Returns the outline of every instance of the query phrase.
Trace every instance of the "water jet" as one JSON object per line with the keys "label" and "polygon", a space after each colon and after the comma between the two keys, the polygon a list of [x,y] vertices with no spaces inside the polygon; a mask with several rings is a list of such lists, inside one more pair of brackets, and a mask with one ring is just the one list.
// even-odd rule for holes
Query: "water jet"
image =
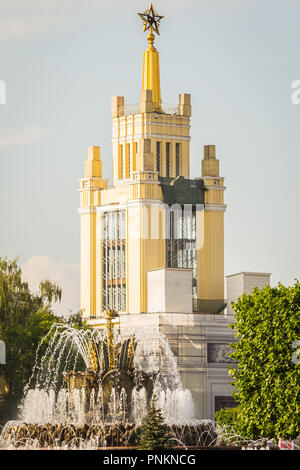
{"label": "water jet", "polygon": [[195,421],[191,391],[183,388],[177,368],[176,360],[164,335],[160,332],[149,330],[130,331],[120,334],[111,324],[115,313],[109,310],[106,315],[106,325],[103,331],[87,329],[75,329],[66,324],[55,324],[37,349],[36,361],[31,378],[24,391],[24,397],[19,407],[19,420],[7,422],[1,433],[1,445],[8,447],[31,447],[69,448],[119,446],[129,446],[136,445],[141,429],[141,421],[146,412],[153,393],[157,396],[158,405],[161,409],[170,430],[173,441],[191,445],[196,445],[204,440],[211,443],[216,437],[212,421]]}

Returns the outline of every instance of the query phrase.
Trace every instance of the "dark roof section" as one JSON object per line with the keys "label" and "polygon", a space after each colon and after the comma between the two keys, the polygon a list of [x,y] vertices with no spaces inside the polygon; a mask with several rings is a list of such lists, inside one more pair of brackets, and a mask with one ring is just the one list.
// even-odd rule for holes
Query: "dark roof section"
{"label": "dark roof section", "polygon": [[204,194],[205,190],[204,181],[201,179],[197,180],[193,179],[187,179],[182,176],[179,176],[175,179],[167,177],[159,177],[160,183],[162,190],[164,202],[167,204],[194,204],[192,205],[200,204],[204,204]]}

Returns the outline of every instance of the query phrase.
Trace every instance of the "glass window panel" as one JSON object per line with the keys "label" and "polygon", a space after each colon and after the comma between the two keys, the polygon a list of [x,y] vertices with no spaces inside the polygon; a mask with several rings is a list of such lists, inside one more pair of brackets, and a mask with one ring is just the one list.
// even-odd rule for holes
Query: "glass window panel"
{"label": "glass window panel", "polygon": [[166,216],[167,218],[166,222],[168,229],[166,243],[166,263],[167,267],[182,268],[192,268],[193,284],[193,298],[197,299],[196,264],[196,252],[195,248],[196,232],[196,212],[191,206],[189,207],[172,209],[168,211]]}
{"label": "glass window panel", "polygon": [[169,177],[170,175],[170,143],[166,143],[166,176]]}
{"label": "glass window panel", "polygon": [[176,143],[176,177],[179,176],[180,170],[180,144],[178,143]]}
{"label": "glass window panel", "polygon": [[160,172],[160,152],[161,144],[162,143],[158,142],[156,144],[156,170],[159,174]]}
{"label": "glass window panel", "polygon": [[104,213],[103,220],[102,260],[103,272],[102,282],[103,288],[103,310],[112,309],[118,311],[126,309],[126,209]]}

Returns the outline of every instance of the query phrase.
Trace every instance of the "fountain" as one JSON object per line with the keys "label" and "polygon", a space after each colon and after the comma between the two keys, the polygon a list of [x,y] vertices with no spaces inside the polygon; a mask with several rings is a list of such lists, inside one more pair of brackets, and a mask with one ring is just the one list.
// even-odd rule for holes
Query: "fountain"
{"label": "fountain", "polygon": [[145,399],[145,404],[149,405],[153,390],[153,377],[149,374],[145,374],[142,370],[138,375],[135,374],[133,362],[137,345],[136,339],[134,334],[121,340],[116,341],[113,331],[112,323],[112,319],[114,315],[113,311],[108,311],[106,327],[107,334],[98,345],[94,338],[88,340],[89,356],[89,366],[87,372],[80,372],[72,371],[63,373],[72,400],[73,406],[76,399],[76,389],[80,393],[84,393],[84,403],[85,419],[87,422],[93,419],[93,413],[95,409],[95,397],[101,405],[103,416],[110,416],[112,420],[116,418],[117,408],[119,406],[119,416],[124,422],[132,417],[134,400],[132,395],[134,391],[137,396],[142,389]]}
{"label": "fountain", "polygon": [[38,347],[35,364],[31,378],[24,391],[24,397],[19,407],[19,421],[9,421],[4,427],[0,437],[1,447],[12,448],[25,447],[76,448],[123,447],[136,445],[141,429],[141,421],[146,412],[153,393],[169,427],[171,440],[180,445],[209,445],[216,441],[216,431],[213,423],[209,420],[195,421],[193,403],[191,392],[183,388],[177,368],[176,361],[165,336],[157,331],[143,330],[118,333],[112,323],[115,313],[109,310],[106,315],[106,328],[102,331],[94,329],[76,329],[62,323],[54,325]]}

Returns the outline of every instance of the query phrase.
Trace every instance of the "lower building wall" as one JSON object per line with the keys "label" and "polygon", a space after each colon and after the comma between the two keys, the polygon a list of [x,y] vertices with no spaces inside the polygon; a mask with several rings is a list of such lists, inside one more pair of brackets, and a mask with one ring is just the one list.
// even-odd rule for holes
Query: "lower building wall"
{"label": "lower building wall", "polygon": [[207,402],[207,412],[209,416],[213,417],[215,416],[215,412],[224,407],[229,407],[233,406],[234,402],[232,395],[233,387],[229,383],[231,379],[227,372],[227,368],[222,370],[214,368],[209,370],[207,376],[206,390]]}
{"label": "lower building wall", "polygon": [[120,315],[120,330],[124,332],[128,329],[152,329],[164,333],[168,339],[171,348],[176,358],[183,386],[192,392],[195,408],[195,418],[202,419],[214,419],[215,411],[223,402],[228,406],[233,406],[232,394],[233,388],[229,383],[231,379],[227,371],[231,361],[227,354],[229,350],[228,343],[235,341],[235,332],[227,326],[232,322],[232,318],[222,315],[218,315],[182,313],[152,313],[154,314]]}

